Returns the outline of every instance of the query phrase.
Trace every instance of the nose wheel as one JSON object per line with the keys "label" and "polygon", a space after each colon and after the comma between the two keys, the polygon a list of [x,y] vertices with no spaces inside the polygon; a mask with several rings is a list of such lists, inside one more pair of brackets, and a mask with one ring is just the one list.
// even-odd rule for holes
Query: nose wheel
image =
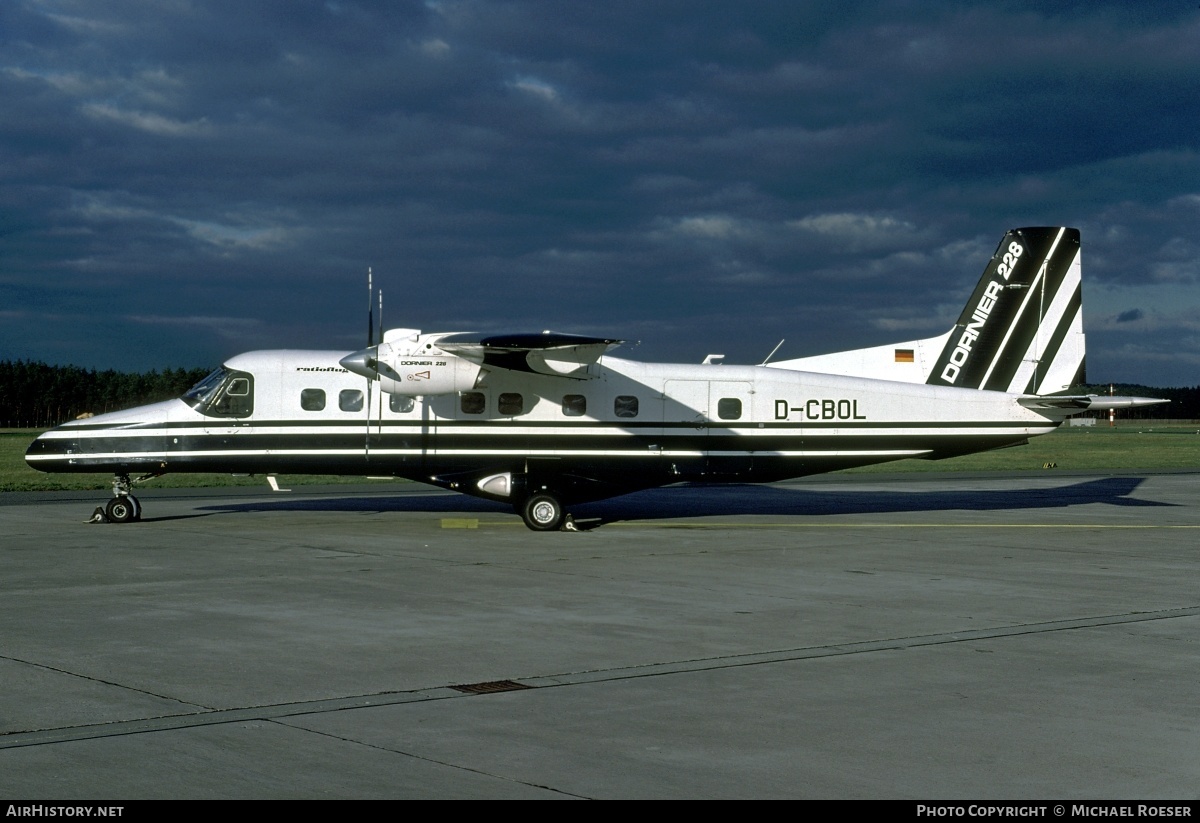
{"label": "nose wheel", "polygon": [[125,523],[140,520],[141,506],[137,498],[131,495],[121,495],[110,500],[105,509],[105,515],[110,522],[117,523]]}

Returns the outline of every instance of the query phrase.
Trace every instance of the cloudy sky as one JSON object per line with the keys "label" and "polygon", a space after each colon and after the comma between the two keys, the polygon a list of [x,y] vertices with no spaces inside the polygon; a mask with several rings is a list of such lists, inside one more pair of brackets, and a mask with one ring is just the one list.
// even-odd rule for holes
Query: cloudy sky
{"label": "cloudy sky", "polygon": [[564,331],[620,337],[640,344],[621,350],[632,359],[696,361],[722,351],[730,362],[759,362],[785,337],[777,359],[931,336],[950,327],[1005,230],[1022,225],[1073,225],[1082,230],[1089,379],[1177,386],[1200,384],[1200,9],[1197,2],[883,0],[879,2],[378,0],[1,0],[0,5],[0,357],[126,370],[208,366],[243,350],[286,347],[354,349],[366,344],[366,268],[384,291],[385,324],[434,331]]}

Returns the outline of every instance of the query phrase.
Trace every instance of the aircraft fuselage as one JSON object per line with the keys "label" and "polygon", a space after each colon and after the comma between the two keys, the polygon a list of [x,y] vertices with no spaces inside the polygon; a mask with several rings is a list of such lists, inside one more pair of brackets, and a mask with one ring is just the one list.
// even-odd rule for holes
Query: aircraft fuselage
{"label": "aircraft fuselage", "polygon": [[393,396],[339,365],[346,352],[284,350],[247,353],[225,363],[222,396],[193,396],[67,423],[41,436],[27,452],[29,465],[45,471],[136,473],[198,472],[394,475],[500,500],[513,498],[512,477],[551,480],[567,500],[594,499],[681,481],[770,481],[910,457],[940,458],[1016,444],[1054,429],[1060,423],[1023,407],[1009,394],[748,366],[651,364],[604,356],[587,380],[498,370],[470,390],[431,396]]}

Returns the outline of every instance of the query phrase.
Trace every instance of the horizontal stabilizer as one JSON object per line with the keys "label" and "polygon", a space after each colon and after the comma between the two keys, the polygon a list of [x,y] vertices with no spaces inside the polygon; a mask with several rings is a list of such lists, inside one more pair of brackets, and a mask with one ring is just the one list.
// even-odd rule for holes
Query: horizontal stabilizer
{"label": "horizontal stabilizer", "polygon": [[1054,396],[1024,396],[1017,399],[1021,406],[1036,410],[1068,410],[1072,413],[1087,411],[1095,411],[1115,409],[1125,409],[1171,402],[1165,399],[1095,395],[1078,395],[1072,396],[1056,395]]}

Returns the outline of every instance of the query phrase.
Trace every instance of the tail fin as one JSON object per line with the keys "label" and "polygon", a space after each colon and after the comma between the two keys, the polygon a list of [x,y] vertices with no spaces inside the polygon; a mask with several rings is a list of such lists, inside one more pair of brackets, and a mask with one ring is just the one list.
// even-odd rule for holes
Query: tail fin
{"label": "tail fin", "polygon": [[954,327],[937,337],[771,363],[770,367],[879,379],[993,390],[1024,394],[1053,394],[1084,382],[1085,352],[1081,305],[1080,231],[1062,227],[1012,229],[1005,235]]}
{"label": "tail fin", "polygon": [[1027,394],[1050,394],[1084,382],[1085,351],[1081,304],[1080,234],[1076,228],[1054,227],[1013,229],[1006,234],[949,337],[926,382],[930,384],[985,389]]}

